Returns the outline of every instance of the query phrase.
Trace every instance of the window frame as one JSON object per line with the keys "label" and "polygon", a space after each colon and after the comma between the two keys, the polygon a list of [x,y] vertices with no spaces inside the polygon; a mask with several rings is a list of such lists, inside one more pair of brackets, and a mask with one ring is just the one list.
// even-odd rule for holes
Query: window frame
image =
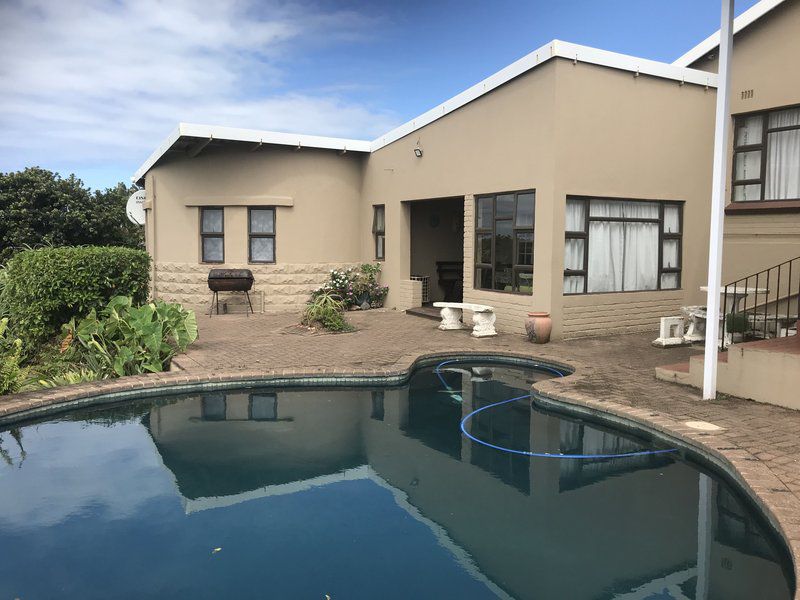
{"label": "window frame", "polygon": [[[373,221],[372,230],[374,242],[374,252],[376,261],[385,261],[386,249],[386,237],[385,233],[386,227],[386,211],[385,204],[374,204],[373,207]],[[383,228],[379,230],[378,227],[377,216],[379,209],[382,213],[383,217]],[[379,250],[379,238],[383,239],[382,254]]]}
{"label": "window frame", "polygon": [[[224,264],[225,260],[225,212],[223,206],[209,206],[205,207],[200,207],[199,231],[200,233],[200,259],[202,264]],[[206,260],[205,253],[205,238],[220,238],[222,241],[222,260]],[[205,211],[217,210],[221,212],[221,232],[205,232],[203,228],[204,224],[204,217]]]}
{"label": "window frame", "polygon": [[[536,190],[532,189],[496,192],[488,194],[482,194],[474,196],[474,224],[473,289],[482,291],[527,296],[533,296],[533,276],[535,257],[536,196]],[[514,209],[511,218],[499,220],[510,220],[512,225],[512,290],[495,289],[496,282],[495,263],[496,230],[497,220],[496,202],[497,196],[514,195]],[[520,227],[516,226],[518,209],[518,197],[524,194],[533,194],[533,204],[532,223],[530,227]],[[524,265],[517,262],[519,257],[518,248],[518,233],[528,233],[532,234],[531,265]],[[479,227],[479,202],[483,199],[491,199],[492,205],[491,228]],[[479,263],[479,235],[491,234],[491,263]],[[531,292],[515,290],[519,273],[531,273]],[[491,288],[480,287],[479,269],[490,269],[492,274]]]}
{"label": "window frame", "polygon": [[[275,206],[254,206],[248,208],[248,261],[249,264],[276,264],[277,258],[276,236],[277,226],[277,212]],[[273,233],[262,233],[258,232],[254,233],[252,230],[252,224],[251,215],[253,210],[271,210],[273,214]],[[261,260],[254,260],[252,256],[252,238],[273,238],[273,261]]]}
{"label": "window frame", "polygon": [[[585,216],[582,231],[568,231],[565,224],[565,242],[570,239],[584,239],[583,269],[563,269],[563,277],[574,276],[582,276],[584,280],[583,291],[575,292],[563,292],[562,282],[562,295],[567,296],[579,296],[583,295],[680,291],[682,287],[684,214],[684,201],[657,200],[590,196],[568,195],[565,202],[565,215],[566,213],[566,200],[580,201],[585,203]],[[656,223],[659,227],[658,246],[658,262],[657,285],[656,289],[602,291],[598,292],[588,292],[589,236],[589,225],[591,221]],[[590,204],[592,200],[606,201],[639,202],[657,203],[659,205],[658,218],[654,219],[627,217],[590,217]],[[663,267],[663,260],[664,240],[677,240],[678,246],[678,265],[674,267]],[[664,231],[664,215],[666,206],[676,206],[678,210],[678,217],[679,233],[668,233]],[[662,278],[663,274],[677,274],[677,286],[673,288],[662,288]]]}
{"label": "window frame", "polygon": [[[768,141],[769,134],[800,129],[800,124],[789,126],[769,128],[769,117],[771,113],[794,109],[800,109],[800,104],[783,106],[733,115],[734,121],[732,147],[730,205],[740,205],[761,202],[791,202],[800,201],[800,198],[770,199],[765,199],[766,189],[766,181]],[[761,154],[761,161],[759,178],[736,180],[736,155],[759,150]],[[753,117],[761,117],[762,121],[761,141],[756,143],[737,145],[738,134],[747,119]],[[746,185],[760,185],[760,198],[756,200],[734,200],[736,187]]]}

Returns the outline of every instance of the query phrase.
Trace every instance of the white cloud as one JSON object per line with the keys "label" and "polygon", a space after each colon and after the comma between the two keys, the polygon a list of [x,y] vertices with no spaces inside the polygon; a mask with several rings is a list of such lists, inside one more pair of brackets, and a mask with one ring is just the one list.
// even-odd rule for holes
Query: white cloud
{"label": "white cloud", "polygon": [[375,25],[373,19],[348,11],[326,11],[314,6],[246,0],[199,1],[195,0],[5,0],[0,9],[0,170],[30,164],[65,164],[95,168],[102,164],[138,164],[179,121],[203,123],[349,137],[372,137],[393,127],[395,115],[348,99],[345,94],[361,82],[326,82],[313,94],[289,90],[283,82],[299,50],[318,49],[326,45],[364,40]]}

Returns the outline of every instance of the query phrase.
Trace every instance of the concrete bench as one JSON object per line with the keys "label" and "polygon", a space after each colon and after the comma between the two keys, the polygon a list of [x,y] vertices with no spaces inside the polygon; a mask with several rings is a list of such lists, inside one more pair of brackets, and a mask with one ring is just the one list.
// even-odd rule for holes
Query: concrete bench
{"label": "concrete bench", "polygon": [[463,311],[466,310],[473,312],[473,330],[471,335],[474,337],[487,337],[496,335],[495,325],[496,317],[493,307],[478,304],[466,303],[442,302],[434,302],[433,306],[437,308],[441,308],[441,313],[442,321],[438,328],[441,330],[459,330],[465,328],[462,321]]}

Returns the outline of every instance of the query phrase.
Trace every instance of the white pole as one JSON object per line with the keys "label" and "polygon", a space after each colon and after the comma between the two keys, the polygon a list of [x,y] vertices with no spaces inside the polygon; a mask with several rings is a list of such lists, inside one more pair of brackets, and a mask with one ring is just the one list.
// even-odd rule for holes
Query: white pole
{"label": "white pole", "polygon": [[729,126],[729,102],[730,62],[732,46],[733,16],[734,0],[722,0],[717,94],[716,99],[715,136],[714,144],[708,275],[707,310],[704,365],[703,399],[712,399],[716,397],[718,347],[720,308],[721,267],[723,244],[725,185]]}

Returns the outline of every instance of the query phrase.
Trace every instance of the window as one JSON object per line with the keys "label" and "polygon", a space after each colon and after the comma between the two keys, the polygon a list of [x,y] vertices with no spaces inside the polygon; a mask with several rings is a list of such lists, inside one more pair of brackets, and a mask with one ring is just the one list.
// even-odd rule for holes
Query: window
{"label": "window", "polygon": [[534,234],[535,191],[529,190],[476,197],[475,275],[474,288],[481,289],[530,294],[532,290]]}
{"label": "window", "polygon": [[273,393],[269,394],[249,394],[248,416],[250,420],[261,421],[274,421],[278,419],[278,411],[277,395]]}
{"label": "window", "polygon": [[248,213],[249,263],[275,263],[275,209],[271,207],[269,208],[249,208]]}
{"label": "window", "polygon": [[732,194],[733,202],[783,200],[800,200],[800,107],[789,108],[739,116],[735,117]]}
{"label": "window", "polygon": [[376,260],[385,260],[385,205],[373,205],[373,220],[372,231],[374,235],[375,247],[375,256]]}
{"label": "window", "polygon": [[224,212],[222,208],[201,208],[201,252],[202,262],[207,263],[224,263]]}
{"label": "window", "polygon": [[610,199],[593,199],[569,197],[566,203],[564,278],[563,290],[565,294],[676,289],[680,288],[682,245],[682,202],[626,201]]}
{"label": "window", "polygon": [[209,421],[222,421],[226,420],[226,396],[223,394],[212,394],[212,395],[201,396],[201,414],[202,420]]}

